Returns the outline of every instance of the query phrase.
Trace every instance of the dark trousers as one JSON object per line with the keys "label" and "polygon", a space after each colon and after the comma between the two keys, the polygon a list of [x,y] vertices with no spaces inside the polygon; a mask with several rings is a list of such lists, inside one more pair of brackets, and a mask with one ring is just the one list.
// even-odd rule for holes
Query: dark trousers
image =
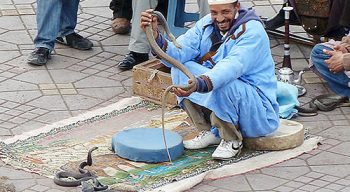
{"label": "dark trousers", "polygon": [[344,7],[342,15],[340,22],[341,25],[345,27],[350,28],[350,1],[348,0],[346,0],[344,4]]}
{"label": "dark trousers", "polygon": [[[132,0],[112,0],[110,3],[109,7],[113,12],[113,19],[118,18],[125,18],[129,20],[130,21],[132,17],[133,12],[132,11]],[[157,11],[160,11],[166,18],[167,14],[168,2],[167,0],[161,0],[158,2],[158,6],[156,8]]]}

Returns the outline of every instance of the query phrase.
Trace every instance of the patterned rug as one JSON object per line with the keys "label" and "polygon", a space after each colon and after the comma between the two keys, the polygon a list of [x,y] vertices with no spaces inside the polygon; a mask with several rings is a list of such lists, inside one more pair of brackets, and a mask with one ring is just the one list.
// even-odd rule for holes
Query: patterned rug
{"label": "patterned rug", "polygon": [[[243,150],[240,156],[226,161],[220,161],[212,160],[211,155],[215,148],[210,148],[202,150],[186,150],[184,155],[171,163],[149,164],[129,161],[118,157],[111,151],[111,139],[114,134],[125,129],[139,127],[161,127],[160,107],[136,97],[132,97],[121,101],[113,105],[44,127],[38,130],[26,133],[0,142],[1,149],[0,154],[4,162],[16,168],[51,178],[59,169],[76,171],[79,164],[86,159],[87,151],[96,145],[99,149],[93,152],[93,166],[86,168],[93,172],[103,184],[109,185],[111,189],[127,191],[182,191],[190,188],[205,179],[213,179],[246,172],[277,163],[295,157],[316,147],[320,138],[307,138],[302,146],[289,150],[275,152]],[[177,132],[187,139],[193,137],[196,133],[186,114],[180,110],[172,110],[166,113],[166,128]]]}

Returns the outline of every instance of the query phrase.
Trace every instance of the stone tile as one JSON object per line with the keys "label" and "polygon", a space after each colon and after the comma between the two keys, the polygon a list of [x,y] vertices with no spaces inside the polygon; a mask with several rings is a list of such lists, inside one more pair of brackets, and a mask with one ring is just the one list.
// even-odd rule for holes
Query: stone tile
{"label": "stone tile", "polygon": [[[81,61],[80,59],[76,59],[71,57],[68,56],[70,55],[65,56],[57,54],[53,56],[52,57],[48,64],[46,65],[48,70],[57,69],[64,69],[73,65]],[[56,51],[60,49],[55,49]],[[66,49],[69,50],[71,49]]]}
{"label": "stone tile", "polygon": [[110,66],[101,64],[97,64],[90,67],[93,69],[96,69],[101,71],[106,69],[109,68],[110,68]]}
{"label": "stone tile", "polygon": [[66,119],[72,116],[70,114],[68,111],[53,111],[46,113],[46,114],[39,117],[34,120],[44,123],[52,123],[56,122],[60,120]]}
{"label": "stone tile", "polygon": [[349,126],[350,125],[349,120],[335,120],[337,121],[333,121],[333,124],[336,126],[347,126],[345,125]]}
{"label": "stone tile", "polygon": [[308,177],[304,176],[300,176],[302,177],[299,177],[295,179],[294,180],[294,181],[299,182],[305,183],[305,184],[309,183],[315,179]]}
{"label": "stone tile", "polygon": [[[346,142],[342,143],[339,145],[335,147],[330,150],[331,152],[339,154],[346,155],[349,157],[350,157],[350,152],[349,150],[350,146],[350,142]],[[344,161],[343,163],[345,163]]]}
{"label": "stone tile", "polygon": [[109,72],[104,71],[100,72],[94,75],[102,77],[107,78],[113,75],[114,74]]}
{"label": "stone tile", "polygon": [[[350,163],[350,159],[349,156],[340,155],[333,153],[331,153],[326,151],[309,158],[307,161],[309,165],[319,165],[336,164],[345,164]],[[343,149],[339,148],[340,151]],[[316,174],[314,173],[309,173],[312,174]]]}
{"label": "stone tile", "polygon": [[217,191],[218,189],[217,187],[211,186],[208,184],[200,184],[202,185],[198,185],[192,188],[191,189],[192,192],[198,191],[199,192],[210,192]]}
{"label": "stone tile", "polygon": [[320,178],[320,179],[324,181],[333,182],[339,179],[340,178],[336,177],[330,175],[326,175]]}
{"label": "stone tile", "polygon": [[112,87],[121,86],[121,83],[118,81],[113,80],[100,77],[92,76],[91,76],[74,83],[74,84],[76,88],[84,88],[101,87]]}
{"label": "stone tile", "polygon": [[0,126],[7,129],[11,129],[17,126],[17,124],[10,122],[3,122],[3,124],[2,122]]}
{"label": "stone tile", "polygon": [[35,130],[44,126],[48,124],[40,123],[42,122],[32,121],[28,121],[13,128],[10,130],[14,133],[12,134],[18,135],[23,134],[23,133]]}
{"label": "stone tile", "polygon": [[77,81],[85,78],[89,75],[85,74],[76,72],[64,69],[60,69],[58,70],[50,70],[50,73],[55,83],[61,84],[68,83],[76,82]]}
{"label": "stone tile", "polygon": [[311,172],[307,174],[304,176],[312,178],[317,179],[323,176],[324,174],[319,173],[315,172]]}
{"label": "stone tile", "polygon": [[[12,134],[8,128],[1,128],[1,124],[3,123],[0,123],[0,136],[8,136],[12,136]],[[1,140],[1,137],[0,138]]]}
{"label": "stone tile", "polygon": [[27,82],[38,84],[49,84],[53,83],[52,79],[51,79],[50,75],[47,70],[32,70],[27,72],[26,72],[19,75],[15,77],[15,79]]}
{"label": "stone tile", "polygon": [[29,44],[33,43],[32,39],[30,37],[27,33],[26,31],[10,31],[0,35],[0,39],[4,41],[16,44]]}
{"label": "stone tile", "polygon": [[321,166],[310,166],[311,169],[316,172],[325,174],[337,177],[343,177],[347,176],[350,172],[350,165],[346,164],[347,165],[335,165],[329,166],[325,165]]}
{"label": "stone tile", "polygon": [[325,186],[325,188],[330,189],[337,191],[341,191],[339,190],[345,188],[343,187],[345,186],[341,185],[338,184],[333,183],[327,186]]}
{"label": "stone tile", "polygon": [[0,120],[6,121],[13,118],[13,116],[8,114],[3,113],[1,114],[0,115]]}
{"label": "stone tile", "polygon": [[3,63],[15,58],[21,55],[20,54],[18,51],[0,51],[0,55],[1,55],[0,59],[0,63]]}
{"label": "stone tile", "polygon": [[329,184],[331,182],[320,180],[315,180],[313,181],[308,184],[313,185],[320,187],[323,187]]}
{"label": "stone tile", "polygon": [[247,181],[244,176],[233,176],[235,177],[230,177],[217,180],[207,183],[211,186],[212,186],[225,189],[228,190],[232,190],[234,187],[234,190],[239,191],[247,191],[251,190],[251,189]]}
{"label": "stone tile", "polygon": [[96,63],[99,63],[105,61],[106,59],[105,58],[94,56],[96,57],[92,57],[86,60]]}
{"label": "stone tile", "polygon": [[93,47],[93,49],[92,50],[82,51],[74,49],[69,48],[65,49],[55,49],[56,53],[59,55],[67,56],[82,60],[85,59],[92,57],[102,52],[102,51],[100,47]]}
{"label": "stone tile", "polygon": [[64,101],[62,100],[61,96],[58,96],[54,95],[52,96],[43,96],[39,98],[28,103],[30,105],[38,107],[49,110],[67,110],[67,108]]}
{"label": "stone tile", "polygon": [[46,83],[42,84],[39,84],[40,91],[41,90],[46,90],[57,89],[56,84],[50,83]]}
{"label": "stone tile", "polygon": [[317,192],[334,192],[334,190],[322,188],[321,189],[317,189]]}
{"label": "stone tile", "polygon": [[11,180],[12,184],[14,184],[15,187],[17,191],[21,191],[27,188],[29,188],[35,185],[36,185],[36,183],[35,179],[17,179],[15,180]]}
{"label": "stone tile", "polygon": [[10,110],[5,112],[5,114],[12,115],[13,116],[17,116],[25,112],[19,110],[13,109]]}
{"label": "stone tile", "polygon": [[84,73],[89,74],[94,74],[99,72],[100,71],[95,69],[89,68],[85,69],[80,72]]}
{"label": "stone tile", "polygon": [[266,174],[272,176],[291,180],[307,173],[310,171],[308,167],[304,166],[302,167],[274,167],[266,168],[261,170],[263,174]]}
{"label": "stone tile", "polygon": [[96,98],[104,99],[105,100],[110,99],[117,96],[118,95],[124,92],[124,88],[122,87],[112,87],[108,88],[91,88],[77,89],[77,90],[79,93],[80,94],[93,97]]}
{"label": "stone tile", "polygon": [[36,108],[32,110],[29,112],[40,115],[44,114],[48,112],[49,111],[44,109],[38,108]]}
{"label": "stone tile", "polygon": [[248,174],[246,177],[249,183],[253,190],[271,190],[276,187],[281,185],[287,182],[287,180],[283,179],[281,179],[265,175],[259,174],[253,174],[255,175]]}
{"label": "stone tile", "polygon": [[321,132],[320,135],[321,136],[328,138],[336,139],[344,141],[350,141],[350,132],[348,130],[349,127],[347,126],[335,126],[333,127]]}
{"label": "stone tile", "polygon": [[346,192],[350,191],[350,187],[347,187],[343,189],[342,188],[341,192]]}
{"label": "stone tile", "polygon": [[0,19],[0,24],[1,28],[7,29],[10,30],[23,30],[25,29],[19,17],[15,16],[1,16]]}
{"label": "stone tile", "polygon": [[81,95],[63,95],[63,97],[66,103],[67,103],[67,107],[71,110],[84,110],[89,109],[95,106],[103,101],[104,100],[98,99],[97,99]]}
{"label": "stone tile", "polygon": [[4,77],[9,78],[13,77],[17,75],[16,73],[13,73],[6,71],[2,73],[1,72],[0,76]]}
{"label": "stone tile", "polygon": [[281,186],[274,189],[276,191],[283,192],[287,192],[295,190],[294,189],[294,188],[283,186]]}
{"label": "stone tile", "polygon": [[4,103],[0,106],[4,107],[9,108],[11,109],[19,106],[20,104],[9,101]]}
{"label": "stone tile", "polygon": [[310,185],[305,185],[299,188],[300,189],[306,191],[316,191],[321,187]]}
{"label": "stone tile", "polygon": [[10,180],[17,179],[31,179],[32,177],[30,173],[23,171],[13,169],[8,167],[0,166],[0,176],[4,176],[10,179]]}
{"label": "stone tile", "polygon": [[12,43],[2,42],[0,40],[0,49],[1,51],[8,50],[18,50],[18,46],[16,46],[16,45]]}
{"label": "stone tile", "polygon": [[41,185],[36,185],[30,188],[31,189],[35,191],[42,192],[49,190],[49,187]]}
{"label": "stone tile", "polygon": [[27,113],[24,113],[20,115],[19,116],[19,117],[27,119],[31,119],[30,120],[35,118],[38,117],[38,114],[36,114],[29,112],[25,112]]}
{"label": "stone tile", "polygon": [[10,109],[2,107],[0,107],[0,113],[3,113],[9,110],[10,110]]}
{"label": "stone tile", "polygon": [[54,90],[42,90],[42,92],[44,96],[55,95],[59,95],[60,94],[58,90],[56,89],[52,89]]}
{"label": "stone tile", "polygon": [[9,79],[8,80],[1,82],[0,87],[0,91],[17,91],[30,90],[34,90],[38,88],[37,86],[32,84],[15,80]]}
{"label": "stone tile", "polygon": [[74,89],[74,87],[72,83],[66,83],[64,84],[56,84],[56,86],[60,89]]}
{"label": "stone tile", "polygon": [[20,117],[16,117],[11,119],[10,118],[9,122],[17,124],[21,124],[28,121],[28,119],[25,119]]}
{"label": "stone tile", "polygon": [[345,179],[342,179],[338,180],[334,183],[346,186],[350,186],[350,180]]}
{"label": "stone tile", "polygon": [[60,89],[59,92],[63,95],[73,95],[77,94],[77,90],[73,89]]}

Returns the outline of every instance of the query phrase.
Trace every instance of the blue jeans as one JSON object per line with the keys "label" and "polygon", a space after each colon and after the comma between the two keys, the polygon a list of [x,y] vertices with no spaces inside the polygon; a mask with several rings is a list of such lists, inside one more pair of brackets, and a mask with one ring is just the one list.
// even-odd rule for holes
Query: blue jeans
{"label": "blue jeans", "polygon": [[44,47],[52,50],[54,47],[55,39],[58,37],[62,37],[73,33],[77,23],[77,15],[79,0],[37,0],[37,16],[36,16],[38,32],[36,38],[34,39],[34,43],[36,48],[40,47]]}
{"label": "blue jeans", "polygon": [[331,50],[331,48],[325,46],[320,44],[318,44],[312,49],[311,54],[311,60],[314,65],[314,69],[318,70],[317,71],[323,78],[328,84],[332,91],[333,91],[338,95],[343,96],[350,97],[350,79],[344,72],[334,73],[330,72],[328,66],[324,61],[330,58],[330,56],[323,53],[323,49],[326,49]]}

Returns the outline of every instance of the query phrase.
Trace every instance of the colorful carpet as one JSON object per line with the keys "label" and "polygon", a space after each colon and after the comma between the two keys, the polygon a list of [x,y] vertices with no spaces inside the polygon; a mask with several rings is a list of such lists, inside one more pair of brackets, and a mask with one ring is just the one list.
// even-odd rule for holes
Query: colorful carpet
{"label": "colorful carpet", "polygon": [[[86,168],[93,172],[103,184],[109,185],[111,189],[127,191],[182,191],[190,188],[205,179],[213,179],[242,173],[271,165],[295,157],[316,147],[320,138],[307,138],[302,146],[289,150],[273,152],[244,150],[240,156],[226,161],[215,161],[210,158],[214,148],[199,150],[186,151],[182,157],[176,160],[172,164],[168,163],[148,164],[140,162],[133,162],[117,157],[111,150],[111,137],[118,132],[127,128],[144,127],[161,127],[159,107],[137,97],[133,97],[121,101],[113,105],[50,125],[35,131],[29,132],[0,142],[1,149],[0,154],[3,161],[13,167],[44,176],[52,178],[55,173],[61,169],[76,171],[79,164],[86,159],[87,151],[93,147],[97,146],[98,150],[93,152],[93,166]],[[192,137],[196,134],[186,114],[180,110],[172,110],[166,114],[166,128],[177,132],[186,139]]]}

